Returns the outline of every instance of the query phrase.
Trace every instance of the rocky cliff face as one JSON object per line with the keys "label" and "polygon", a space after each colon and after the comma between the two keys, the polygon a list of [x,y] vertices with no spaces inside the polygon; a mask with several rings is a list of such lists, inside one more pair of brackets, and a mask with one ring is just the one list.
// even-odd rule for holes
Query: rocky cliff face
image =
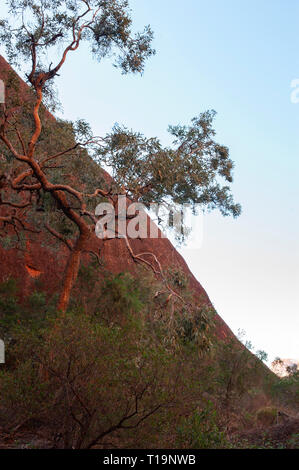
{"label": "rocky cliff face", "polygon": [[[61,244],[58,250],[53,251],[42,230],[39,234],[24,233],[24,249],[6,248],[0,245],[0,282],[10,277],[18,279],[22,296],[29,293],[33,288],[38,278],[50,294],[60,289],[61,277],[65,268],[68,252],[67,248]],[[141,239],[130,240],[134,253],[145,252],[152,252],[157,256],[163,268],[175,267],[181,269],[188,278],[190,287],[194,293],[195,298],[203,303],[212,303],[204,289],[191,273],[186,263],[168,239],[162,237],[155,239]],[[114,273],[129,271],[133,274],[136,266],[123,240],[119,239],[112,239],[104,243],[93,234],[90,240],[90,248],[101,252],[101,256],[104,260],[106,269]],[[14,74],[20,84],[19,93],[23,96],[28,93],[28,86],[13,71],[9,64],[0,55],[0,79],[6,82],[8,74]],[[218,336],[223,339],[233,337],[233,334],[221,317],[217,315],[216,322]],[[53,115],[46,113],[47,118],[54,121]],[[3,144],[0,143],[0,156],[3,151]],[[0,215],[5,210],[0,204]],[[0,178],[1,176],[1,159],[0,161]],[[106,173],[105,177],[110,178]]]}

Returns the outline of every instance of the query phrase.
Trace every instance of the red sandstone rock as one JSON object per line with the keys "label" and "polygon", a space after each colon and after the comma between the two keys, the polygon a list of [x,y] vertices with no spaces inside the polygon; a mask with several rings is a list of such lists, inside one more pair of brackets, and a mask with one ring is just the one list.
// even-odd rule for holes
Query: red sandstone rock
{"label": "red sandstone rock", "polygon": [[[45,246],[43,233],[37,235],[26,232],[26,247],[25,251],[13,249],[4,250],[0,245],[0,282],[10,277],[18,279],[22,297],[28,294],[34,287],[37,278],[46,288],[49,293],[57,292],[61,286],[61,279],[66,263],[69,251],[62,244],[57,252],[49,247]],[[206,292],[190,271],[186,263],[167,238],[147,239],[130,240],[134,253],[149,251],[156,255],[164,269],[175,266],[184,271],[188,278],[190,287],[194,292],[196,300],[207,304],[211,303]],[[119,239],[114,239],[104,242],[98,239],[94,234],[90,241],[90,249],[96,250],[101,249],[101,255],[105,262],[105,267],[113,273],[117,273],[126,271],[134,272],[136,265],[129,253],[123,240]],[[216,321],[219,338],[227,338],[235,336],[223,320],[217,314]],[[0,79],[5,81],[8,72],[12,71],[10,65],[0,55]],[[19,77],[21,94],[28,93],[28,85]],[[106,173],[106,179],[111,177]],[[51,113],[47,115],[53,119]]]}

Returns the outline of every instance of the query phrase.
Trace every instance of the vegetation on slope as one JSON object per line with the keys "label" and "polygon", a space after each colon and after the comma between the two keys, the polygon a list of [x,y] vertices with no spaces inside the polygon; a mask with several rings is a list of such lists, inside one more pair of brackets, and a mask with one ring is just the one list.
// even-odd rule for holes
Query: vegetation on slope
{"label": "vegetation on slope", "polygon": [[[93,136],[87,123],[80,121],[74,124],[60,122],[47,133],[47,114],[42,106],[43,99],[54,97],[51,92],[54,78],[62,71],[67,58],[85,42],[90,43],[93,54],[100,61],[108,55],[117,55],[115,64],[124,73],[141,73],[144,69],[145,61],[155,53],[151,46],[153,35],[150,27],[135,35],[131,31],[131,13],[127,0],[79,0],[52,2],[41,0],[31,3],[24,0],[8,0],[9,17],[0,21],[0,42],[5,45],[9,59],[29,70],[26,76],[32,92],[33,110],[24,116],[23,109],[29,110],[20,104],[17,109],[8,102],[1,108],[0,142],[4,148],[3,157],[14,163],[0,176],[3,184],[16,198],[1,201],[0,209],[5,206],[5,213],[0,215],[0,224],[18,234],[18,230],[30,230],[27,224],[27,212],[33,206],[37,206],[44,200],[43,208],[50,207],[58,212],[65,222],[59,231],[47,221],[45,228],[50,234],[67,245],[69,252],[57,309],[67,311],[72,290],[76,281],[83,252],[87,251],[96,223],[95,205],[104,198],[114,205],[117,195],[124,195],[137,202],[175,204],[190,203],[195,210],[197,204],[213,209],[218,208],[225,215],[239,216],[241,210],[239,204],[234,203],[229,186],[232,181],[233,165],[226,147],[215,142],[215,132],[212,126],[214,112],[206,112],[193,119],[190,126],[173,126],[169,129],[173,139],[172,147],[163,147],[157,138],[146,138],[138,133],[116,126],[108,136]],[[65,163],[75,154],[75,160],[80,166],[86,148],[98,163],[104,162],[112,167],[114,180],[107,190],[107,186],[93,177],[90,191],[86,184],[80,187],[76,181],[66,182],[62,176]],[[153,271],[157,271],[154,262],[132,252],[128,238],[123,237],[135,262],[150,265]],[[55,63],[47,63],[47,53],[56,56]],[[83,175],[88,175],[91,167],[83,169]],[[18,97],[18,93],[11,93],[13,100]],[[52,140],[52,134],[57,128],[58,132]],[[53,143],[58,144],[54,150]]]}
{"label": "vegetation on slope", "polygon": [[[17,301],[16,282],[9,280],[0,288],[1,322],[0,335],[7,340],[7,361],[0,374],[0,419],[8,437],[13,435],[17,430],[43,436],[43,443],[50,447],[77,448],[105,447],[154,448],[222,448],[254,445],[246,433],[238,439],[236,431],[249,431],[257,425],[255,414],[258,407],[254,401],[264,403],[266,390],[274,390],[277,383],[272,374],[266,375],[264,365],[244,347],[236,342],[222,343],[214,337],[213,322],[213,311],[207,308],[198,308],[191,317],[181,304],[174,311],[166,300],[154,295],[160,286],[155,278],[143,270],[137,279],[126,273],[114,276],[108,274],[103,277],[100,290],[96,288],[87,294],[86,283],[97,278],[99,269],[95,266],[85,267],[78,277],[77,294],[66,313],[57,312],[54,298],[48,298],[40,288],[21,304]],[[188,287],[181,287],[180,294],[189,297]]]}
{"label": "vegetation on slope", "polygon": [[[128,239],[127,246],[135,262],[150,267],[151,273],[143,269],[135,279],[125,273],[115,276],[105,271],[97,253],[93,253],[96,264],[81,264],[83,253],[90,251],[90,242],[96,221],[95,206],[103,200],[113,203],[119,193],[147,205],[153,200],[158,203],[199,205],[212,209],[218,208],[225,215],[239,216],[240,206],[234,203],[230,190],[233,168],[228,149],[216,142],[213,126],[214,112],[202,113],[187,126],[170,126],[173,144],[165,149],[156,137],[149,139],[124,127],[116,127],[106,137],[94,137],[85,121],[74,123],[54,119],[41,104],[44,99],[53,104],[52,83],[70,53],[78,49],[83,41],[90,42],[93,52],[100,60],[112,52],[121,53],[115,63],[125,73],[143,71],[145,60],[154,54],[151,44],[152,33],[149,27],[135,36],[131,32],[131,14],[126,0],[109,0],[37,1],[9,0],[9,7],[15,23],[1,19],[1,42],[6,44],[9,59],[29,68],[27,79],[31,89],[24,86],[10,70],[6,76],[7,102],[1,107],[0,240],[4,248],[26,249],[26,236],[32,240],[40,233],[68,247],[68,260],[61,282],[61,291],[49,299],[47,288],[36,281],[36,290],[20,302],[15,281],[9,278],[0,287],[0,334],[7,344],[7,361],[0,374],[0,409],[1,425],[10,435],[25,428],[42,433],[50,446],[70,448],[90,448],[95,446],[216,448],[232,446],[233,419],[238,429],[255,425],[255,400],[268,405],[265,390],[275,392],[276,380],[247,349],[235,340],[221,342],[215,336],[212,309],[194,297],[180,271],[163,272],[157,257],[151,254],[154,262],[133,253]],[[108,164],[112,168],[114,180],[105,177],[98,163]],[[54,65],[45,63],[46,54],[53,49],[58,59]],[[294,378],[288,393],[293,394],[298,379]],[[29,10],[31,22],[24,21]],[[63,46],[63,54],[59,57],[59,46]]]}

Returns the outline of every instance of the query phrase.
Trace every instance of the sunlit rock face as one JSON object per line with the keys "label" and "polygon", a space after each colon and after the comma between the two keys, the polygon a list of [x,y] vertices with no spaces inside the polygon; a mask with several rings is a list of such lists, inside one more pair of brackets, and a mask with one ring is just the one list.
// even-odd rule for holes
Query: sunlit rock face
{"label": "sunlit rock face", "polygon": [[271,366],[271,369],[274,373],[280,377],[285,377],[289,375],[294,371],[299,370],[299,360],[297,359],[281,359],[278,361],[274,361]]}

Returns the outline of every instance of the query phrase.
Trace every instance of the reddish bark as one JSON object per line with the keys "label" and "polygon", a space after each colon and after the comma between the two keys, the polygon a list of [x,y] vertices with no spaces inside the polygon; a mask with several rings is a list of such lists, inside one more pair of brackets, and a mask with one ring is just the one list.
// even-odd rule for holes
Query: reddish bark
{"label": "reddish bark", "polygon": [[[85,263],[89,258],[83,251],[91,251],[98,252],[101,248],[101,256],[105,262],[105,268],[114,273],[128,271],[134,274],[136,266],[123,239],[114,239],[103,244],[87,227],[82,218],[68,206],[63,188],[71,192],[72,188],[66,186],[51,185],[46,178],[41,166],[36,162],[29,164],[30,171],[36,171],[39,181],[54,197],[67,216],[76,223],[80,222],[79,230],[80,236],[75,244],[74,248],[70,245],[61,242],[59,250],[55,252],[45,245],[45,234],[41,233],[33,237],[29,232],[26,237],[32,241],[27,245],[26,258],[24,252],[15,250],[5,250],[0,247],[0,282],[11,276],[19,281],[21,297],[27,296],[34,287],[34,280],[27,271],[26,266],[30,258],[30,267],[41,273],[39,280],[49,294],[61,291],[59,306],[62,310],[66,309],[71,291],[76,280],[81,258]],[[185,261],[166,238],[152,239],[148,238],[143,240],[129,240],[134,253],[151,252],[157,256],[164,270],[175,266],[183,270],[189,279],[189,284],[194,293],[194,297],[197,301],[201,298],[201,302],[210,304],[210,301],[204,289],[191,273]],[[221,318],[217,315],[216,319],[218,334],[221,338],[230,338],[234,335]],[[5,80],[6,73],[12,70],[8,63],[0,55],[0,78]],[[29,90],[26,85],[20,78],[22,96]],[[80,197],[80,193],[73,191],[74,196]],[[54,119],[52,115],[47,113],[48,118]],[[22,184],[21,175],[17,182]],[[65,280],[61,289],[61,279]],[[111,179],[107,173],[107,180]]]}
{"label": "reddish bark", "polygon": [[58,304],[58,309],[64,312],[67,310],[69,303],[72,290],[77,279],[80,266],[81,255],[88,241],[89,237],[89,233],[83,233],[78,239],[75,246],[72,251],[68,259],[64,275],[63,284]]}

